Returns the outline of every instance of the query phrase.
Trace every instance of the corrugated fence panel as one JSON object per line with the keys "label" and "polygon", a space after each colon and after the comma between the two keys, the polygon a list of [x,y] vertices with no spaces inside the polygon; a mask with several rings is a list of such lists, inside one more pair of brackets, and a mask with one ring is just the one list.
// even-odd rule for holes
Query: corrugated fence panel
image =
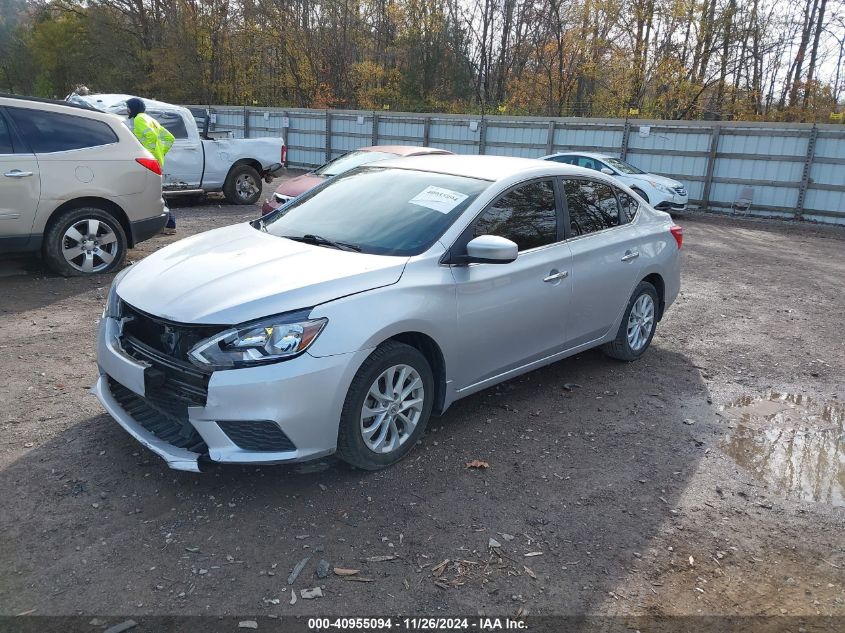
{"label": "corrugated fence panel", "polygon": [[[794,216],[799,206],[812,127],[806,124],[655,121],[628,120],[626,160],[644,171],[668,175],[685,183],[692,201],[701,202],[705,194],[707,174],[712,171],[708,207],[729,209],[743,188],[753,188],[752,214]],[[619,157],[623,151],[625,120],[493,116],[426,114],[360,111],[328,111],[331,120],[330,157],[372,144],[374,114],[378,121],[375,137],[377,144],[429,145],[464,154],[489,154],[538,158],[549,151],[592,150]],[[845,223],[845,128],[830,124],[818,126],[814,154],[803,198],[803,217],[824,222]],[[286,136],[290,165],[310,167],[326,162],[326,110],[249,108],[247,125],[249,137]],[[213,130],[230,130],[237,139],[244,136],[244,107],[211,106],[217,118]],[[719,130],[719,143],[711,157],[711,141],[717,125]],[[290,127],[282,126],[286,115]]]}
{"label": "corrugated fence panel", "polygon": [[623,133],[623,126],[618,126],[618,130],[608,129],[604,126],[578,126],[568,123],[564,126],[558,126],[555,131],[553,152],[564,151],[568,149],[591,149],[597,151],[604,151],[619,157],[621,152]]}
{"label": "corrugated fence panel", "polygon": [[380,144],[395,144],[422,145],[423,143],[425,125],[422,120],[389,118],[384,115],[380,115],[378,122],[378,139]]}

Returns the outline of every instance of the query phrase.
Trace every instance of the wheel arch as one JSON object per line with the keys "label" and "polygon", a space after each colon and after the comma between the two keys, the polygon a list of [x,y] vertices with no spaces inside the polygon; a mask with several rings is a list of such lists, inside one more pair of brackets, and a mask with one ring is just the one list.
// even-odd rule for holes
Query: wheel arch
{"label": "wheel arch", "polygon": [[120,224],[124,231],[127,242],[127,248],[133,248],[135,245],[130,223],[128,217],[123,209],[117,204],[110,199],[94,196],[86,196],[66,201],[53,210],[44,226],[44,233],[46,234],[50,227],[57,222],[62,215],[68,211],[88,207],[94,207],[112,215]]}
{"label": "wheel arch", "polygon": [[644,277],[641,281],[647,282],[654,286],[658,296],[658,306],[657,321],[661,321],[665,308],[665,283],[662,276],[655,272],[653,272]]}
{"label": "wheel arch", "polygon": [[446,387],[446,374],[445,359],[441,349],[437,342],[428,335],[417,331],[406,331],[390,337],[382,342],[395,341],[414,347],[423,354],[431,367],[434,378],[435,390],[432,413],[442,414],[445,409]]}
{"label": "wheel arch", "polygon": [[235,161],[231,166],[227,173],[227,179],[234,169],[239,166],[243,165],[247,165],[255,169],[258,173],[260,178],[263,168],[260,162],[256,159],[247,157],[248,158],[241,158]]}

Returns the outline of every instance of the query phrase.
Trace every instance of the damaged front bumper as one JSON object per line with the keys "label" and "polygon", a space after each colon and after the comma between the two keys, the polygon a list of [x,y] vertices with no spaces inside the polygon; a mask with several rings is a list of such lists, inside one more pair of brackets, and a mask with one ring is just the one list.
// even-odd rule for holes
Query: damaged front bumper
{"label": "damaged front bumper", "polygon": [[319,358],[305,354],[290,361],[250,368],[214,372],[209,379],[204,404],[183,400],[176,388],[179,376],[172,376],[172,367],[155,355],[143,358],[127,353],[121,344],[122,326],[116,318],[103,317],[98,334],[98,361],[100,376],[91,390],[111,416],[135,439],[162,458],[170,468],[196,472],[209,462],[240,464],[271,464],[306,461],[335,452],[339,420],[346,393],[357,368],[369,352],[365,351]]}

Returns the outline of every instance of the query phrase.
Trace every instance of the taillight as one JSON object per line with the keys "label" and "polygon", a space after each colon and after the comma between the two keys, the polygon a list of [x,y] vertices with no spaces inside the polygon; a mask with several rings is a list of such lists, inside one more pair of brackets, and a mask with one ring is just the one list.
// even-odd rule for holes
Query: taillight
{"label": "taillight", "polygon": [[681,249],[683,242],[683,228],[677,225],[673,225],[670,230],[677,244],[678,249]]}
{"label": "taillight", "polygon": [[161,167],[157,160],[153,158],[135,158],[136,162],[151,171],[160,176],[162,175]]}
{"label": "taillight", "polygon": [[281,152],[281,161],[280,161],[283,166],[285,166],[287,161],[287,150],[288,152],[286,145],[282,145]]}

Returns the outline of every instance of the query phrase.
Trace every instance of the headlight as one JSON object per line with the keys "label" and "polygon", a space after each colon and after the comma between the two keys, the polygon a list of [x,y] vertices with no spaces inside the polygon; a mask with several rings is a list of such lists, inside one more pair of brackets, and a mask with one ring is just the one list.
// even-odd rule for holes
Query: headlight
{"label": "headlight", "polygon": [[204,369],[227,369],[258,365],[274,362],[297,356],[306,350],[318,336],[327,323],[327,318],[306,319],[307,314],[303,312],[280,315],[233,328],[200,342],[188,352],[188,357],[193,364]]}
{"label": "headlight", "polygon": [[668,194],[675,194],[670,188],[663,185],[655,181],[649,181],[649,185],[650,184],[659,191]]}
{"label": "headlight", "polygon": [[104,318],[109,317],[117,319],[120,318],[120,300],[115,289],[124,276],[127,274],[134,264],[133,264],[118,272],[113,279],[108,293],[105,307],[102,316]]}

